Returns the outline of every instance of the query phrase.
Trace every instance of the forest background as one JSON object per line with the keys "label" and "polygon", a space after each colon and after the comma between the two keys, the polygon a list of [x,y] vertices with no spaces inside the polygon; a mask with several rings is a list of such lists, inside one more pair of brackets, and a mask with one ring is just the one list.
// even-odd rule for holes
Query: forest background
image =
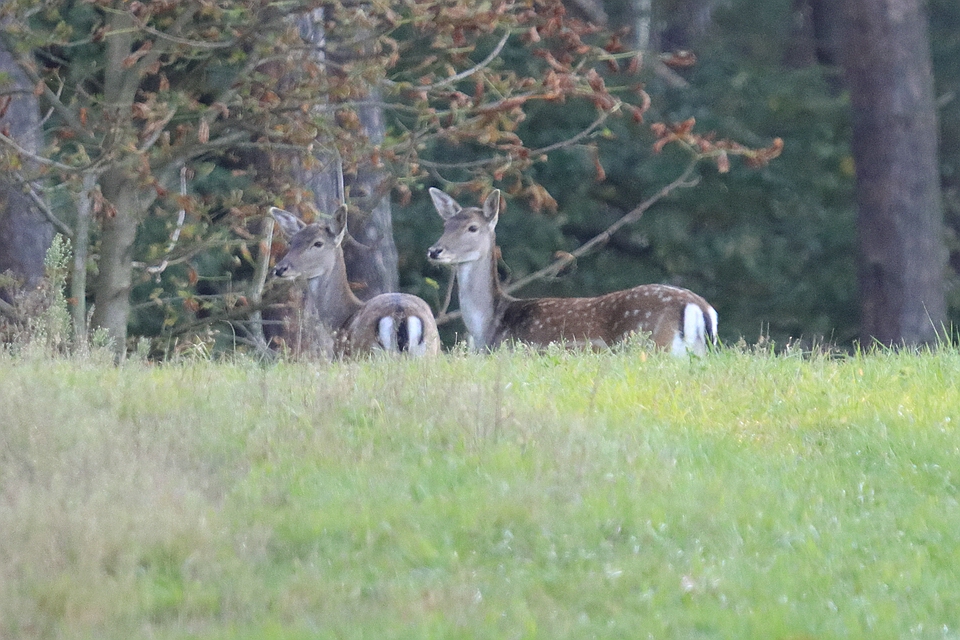
{"label": "forest background", "polygon": [[[836,16],[842,4],[809,0],[613,0],[566,3],[568,18],[589,20],[621,35],[622,47],[612,46],[608,35],[574,30],[585,43],[570,62],[530,53],[549,32],[549,14],[503,23],[495,10],[504,3],[484,3],[428,28],[399,14],[390,35],[397,48],[391,73],[378,77],[362,64],[366,51],[352,50],[353,67],[340,60],[341,84],[326,80],[324,100],[345,102],[328,110],[327,127],[297,129],[296,104],[313,85],[292,83],[290,67],[270,69],[267,54],[255,69],[277,84],[250,88],[232,104],[218,99],[237,87],[245,56],[262,43],[229,49],[230,37],[250,27],[250,16],[279,21],[276,3],[196,3],[195,11],[176,14],[176,3],[5,2],[5,46],[14,56],[38,59],[35,77],[25,79],[43,115],[33,157],[23,145],[6,147],[16,185],[39,184],[27,202],[34,219],[75,239],[72,297],[77,331],[106,326],[126,346],[145,336],[156,354],[197,340],[224,347],[256,344],[248,321],[261,305],[282,299],[283,292],[268,285],[263,304],[256,281],[263,276],[263,213],[267,205],[297,206],[309,215],[323,210],[324,184],[299,157],[277,161],[284,151],[322,141],[341,155],[355,205],[350,231],[362,242],[377,245],[376,225],[390,224],[396,247],[374,247],[386,269],[378,282],[359,282],[358,294],[397,287],[421,296],[442,311],[449,273],[428,264],[424,255],[442,226],[425,196],[428,185],[452,190],[465,203],[497,185],[510,193],[498,230],[507,281],[516,281],[581,246],[681,174],[691,155],[669,145],[658,154],[650,123],[696,121],[696,131],[761,149],[782,138],[782,156],[757,168],[714,160],[697,164],[695,184],[674,191],[596,250],[550,278],[535,280],[516,295],[591,295],[648,282],[668,282],[699,292],[718,309],[723,340],[825,341],[847,347],[863,335],[858,287],[857,222],[850,100],[839,58],[845,35]],[[944,278],[948,323],[960,321],[960,143],[960,6],[951,0],[927,2],[939,135],[939,176],[948,264]],[[456,136],[416,137],[416,109],[394,95],[371,93],[426,81],[456,108],[492,109],[476,93],[453,95],[443,75],[471,68],[496,53],[487,86],[568,68],[572,81],[568,99],[522,101],[522,114],[496,106],[498,141],[464,125]],[[151,28],[168,13],[170,21],[195,20],[182,44],[194,52],[152,80],[134,82],[130,140],[123,141],[121,127],[83,105],[92,77],[108,92],[112,81],[101,67],[71,84],[117,45],[123,70],[151,60],[150,40],[103,38],[113,20],[131,20],[129,32]],[[345,4],[352,21],[327,34],[279,29],[269,51],[285,52],[312,42],[322,58],[331,39],[357,44],[370,26],[358,19],[357,5]],[[105,283],[105,250],[110,233],[128,234],[129,279]],[[154,195],[127,194],[105,167],[124,148],[150,168],[125,167]],[[512,146],[552,151],[528,157],[518,153],[509,167],[486,164],[490,148]],[[383,100],[381,133],[348,143],[345,132],[371,129],[364,105]],[[269,130],[277,113],[287,114],[286,129],[267,145],[250,142],[252,127]],[[365,162],[395,142],[410,155],[376,158],[373,179],[363,177]],[[361,96],[335,93],[358,80],[380,85]],[[146,212],[118,230],[128,197]],[[182,92],[178,106],[142,98],[145,93]],[[113,318],[95,296],[128,298]],[[633,93],[614,109],[605,101],[617,85]],[[4,225],[19,225],[13,196],[6,196]],[[5,235],[6,249],[35,246],[14,234]],[[173,152],[179,136],[199,143],[179,155]],[[461,325],[453,320],[442,326],[449,342]],[[386,192],[390,195],[387,211],[371,215]],[[22,320],[22,314],[5,305],[6,320]],[[292,85],[300,90],[277,96],[276,87]],[[223,124],[239,112],[247,118],[242,124]],[[77,140],[78,130],[92,130],[91,141]],[[381,177],[393,172],[385,191]],[[458,46],[470,54],[456,59]],[[615,110],[628,117],[604,117]]]}

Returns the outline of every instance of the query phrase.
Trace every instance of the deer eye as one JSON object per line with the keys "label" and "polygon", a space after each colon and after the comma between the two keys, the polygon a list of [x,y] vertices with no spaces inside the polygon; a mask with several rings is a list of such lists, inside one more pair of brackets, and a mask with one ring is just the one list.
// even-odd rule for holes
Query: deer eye
{"label": "deer eye", "polygon": [[479,230],[479,226],[475,224],[472,224],[468,226],[468,231],[472,233],[474,233],[478,231]]}
{"label": "deer eye", "polygon": [[313,243],[313,247],[320,248],[322,248],[324,243],[323,242],[323,241],[318,240]]}

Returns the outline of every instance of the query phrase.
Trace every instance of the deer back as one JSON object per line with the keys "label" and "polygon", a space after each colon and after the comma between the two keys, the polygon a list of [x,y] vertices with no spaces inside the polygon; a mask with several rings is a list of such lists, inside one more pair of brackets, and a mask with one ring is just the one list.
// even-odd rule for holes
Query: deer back
{"label": "deer back", "polygon": [[512,340],[542,346],[552,343],[595,347],[612,346],[637,333],[647,334],[658,347],[679,355],[689,351],[703,356],[707,344],[715,342],[716,312],[703,298],[685,289],[653,283],[590,298],[549,298],[515,299],[504,304],[495,343]]}

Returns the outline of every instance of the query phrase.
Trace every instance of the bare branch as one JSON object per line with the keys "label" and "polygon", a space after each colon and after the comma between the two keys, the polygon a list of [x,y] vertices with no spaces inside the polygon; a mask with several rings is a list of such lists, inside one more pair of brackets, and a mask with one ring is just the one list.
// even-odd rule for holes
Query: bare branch
{"label": "bare branch", "polygon": [[[488,56],[475,66],[449,77],[429,85],[420,85],[415,88],[421,91],[430,91],[449,86],[459,81],[470,77],[481,70],[487,67],[499,56],[511,35],[508,31],[501,39]],[[384,85],[391,87],[397,87],[399,83],[385,79],[381,81]]]}
{"label": "bare branch", "polygon": [[[176,246],[185,221],[185,207],[181,207],[179,211],[177,225],[171,236],[170,242],[165,252],[166,256],[159,265],[146,267],[147,272],[151,274],[156,275],[159,282],[159,275],[166,269],[169,264],[169,258]],[[180,195],[185,198],[187,190],[186,179],[187,167],[183,166],[180,171]]]}
{"label": "bare branch", "polygon": [[32,184],[28,183],[28,194],[31,199],[51,224],[55,227],[58,232],[74,241],[74,231],[54,214],[45,201],[36,191]]}
{"label": "bare branch", "polygon": [[167,125],[173,118],[177,112],[177,108],[173,108],[163,119],[154,125],[155,130],[152,135],[141,144],[138,150],[140,153],[144,153],[153,147],[153,146],[162,135]]}
{"label": "bare branch", "polygon": [[137,24],[139,29],[158,38],[176,45],[186,46],[191,48],[215,50],[229,48],[238,46],[236,40],[217,42],[211,42],[180,37],[167,33],[158,30],[148,26],[138,19]]}
{"label": "bare branch", "polygon": [[597,119],[582,131],[568,139],[537,149],[531,151],[531,155],[539,155],[549,153],[558,149],[565,148],[575,145],[590,135],[600,127],[610,116],[615,111],[602,111]]}
{"label": "bare branch", "polygon": [[518,290],[530,283],[543,278],[555,276],[558,272],[578,258],[592,251],[599,246],[608,242],[612,235],[625,225],[637,222],[648,209],[678,188],[684,188],[693,186],[699,181],[690,179],[699,161],[699,157],[693,157],[684,170],[675,180],[661,188],[658,192],[644,201],[594,237],[573,251],[564,255],[550,264],[543,268],[515,281],[504,289],[508,293]]}
{"label": "bare branch", "polygon": [[[549,153],[560,149],[567,148],[577,145],[596,131],[610,116],[613,111],[609,112],[604,111],[600,113],[597,119],[580,132],[566,139],[550,145],[529,151],[528,155],[532,157]],[[509,158],[499,154],[488,158],[458,163],[441,163],[420,158],[419,163],[426,168],[438,171],[452,169],[476,169],[501,164]]]}
{"label": "bare branch", "polygon": [[249,296],[253,303],[257,304],[262,300],[263,290],[269,270],[270,250],[273,241],[274,225],[274,221],[272,217],[266,216],[263,218],[264,226],[263,231],[260,239],[258,243],[258,259],[256,264],[255,271],[251,285]]}
{"label": "bare branch", "polygon": [[88,134],[75,113],[61,102],[59,93],[55,93],[37,73],[34,65],[29,56],[22,54],[16,54],[16,47],[7,47],[8,51],[16,55],[17,64],[30,80],[33,85],[42,87],[42,95],[48,101],[50,105],[75,133],[79,137],[89,143],[97,142]]}
{"label": "bare branch", "polygon": [[91,168],[93,164],[86,167],[76,167],[57,162],[46,157],[31,152],[20,145],[13,139],[0,132],[0,142],[10,147],[19,155],[39,164],[49,166],[67,172],[77,172]]}

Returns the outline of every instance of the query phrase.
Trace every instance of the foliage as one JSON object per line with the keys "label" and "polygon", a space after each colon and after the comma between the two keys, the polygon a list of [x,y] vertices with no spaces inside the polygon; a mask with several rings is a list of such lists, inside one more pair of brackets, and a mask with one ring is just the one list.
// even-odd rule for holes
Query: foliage
{"label": "foliage", "polygon": [[[719,311],[721,336],[728,340],[768,334],[780,343],[788,339],[828,340],[847,345],[858,333],[853,196],[853,174],[845,98],[836,91],[835,69],[785,67],[791,3],[739,0],[716,11],[713,30],[698,41],[696,64],[657,72],[654,64],[645,65],[642,79],[654,100],[646,118],[653,121],[680,122],[695,116],[698,130],[764,147],[774,138],[783,138],[783,154],[776,162],[757,170],[718,171],[716,164],[701,164],[695,187],[678,190],[646,213],[640,222],[617,232],[602,252],[583,258],[556,279],[529,285],[521,295],[592,295],[647,282],[666,282],[690,288],[707,298]],[[651,153],[656,140],[648,127],[620,120],[608,122],[594,149],[564,149],[535,168],[536,177],[558,201],[557,215],[534,215],[521,202],[513,203],[497,229],[510,278],[522,277],[554,259],[553,253],[573,251],[673,179],[687,159],[676,149],[667,148],[659,155]],[[558,131],[567,136],[587,123],[589,114],[545,105],[524,124],[531,140],[545,140]],[[416,212],[418,220],[433,214]]]}
{"label": "foliage", "polygon": [[0,305],[0,341],[8,350],[29,352],[37,355],[51,355],[65,353],[72,343],[72,332],[68,307],[64,292],[71,254],[69,242],[57,234],[44,259],[45,276],[35,289],[24,289],[15,282],[10,283],[9,290],[16,291],[11,303],[3,301]]}
{"label": "foliage", "polygon": [[[789,58],[794,2],[739,0],[715,5],[711,29],[695,42],[696,64],[672,67],[669,73],[654,73],[654,65],[644,65],[646,89],[654,98],[647,120],[677,122],[696,116],[699,130],[760,146],[776,136],[785,141],[781,158],[760,170],[719,173],[711,165],[703,165],[696,188],[679,190],[645,214],[640,222],[618,232],[601,252],[579,260],[558,278],[524,287],[520,295],[580,295],[601,293],[645,282],[669,282],[693,289],[711,301],[719,310],[721,334],[727,341],[767,335],[781,343],[791,338],[849,345],[859,331],[855,214],[848,105],[838,68],[823,65],[791,66]],[[566,148],[535,168],[537,178],[559,202],[556,215],[535,215],[520,202],[513,203],[497,230],[509,278],[518,279],[552,261],[556,252],[571,252],[675,176],[682,156],[650,154],[652,140],[647,128],[613,120],[596,142],[596,151]],[[952,268],[948,278],[953,323],[960,319],[956,285],[958,192],[955,168],[960,102],[957,98],[957,3],[930,2],[933,54],[940,101],[941,159]],[[588,121],[588,114],[545,106],[524,123],[529,139],[546,139],[557,130],[568,136]],[[416,209],[400,229],[415,242],[413,226],[434,216],[426,209]],[[419,263],[414,267],[439,279],[440,274]]]}
{"label": "foliage", "polygon": [[0,634],[5,637],[118,638],[443,637],[612,638],[635,637],[939,637],[953,633],[960,593],[955,577],[960,519],[957,485],[960,357],[952,350],[805,357],[795,350],[778,357],[761,348],[730,349],[693,361],[648,355],[634,347],[602,353],[504,351],[484,358],[454,353],[433,363],[379,360],[322,366],[186,360],[161,366],[128,362],[119,367],[72,360],[0,357],[0,538]]}
{"label": "foliage", "polygon": [[[338,156],[348,174],[367,162],[388,170],[391,180],[382,186],[406,202],[423,179],[482,192],[495,181],[535,210],[554,207],[554,200],[535,172],[555,151],[575,145],[589,155],[616,115],[640,123],[651,101],[640,81],[641,59],[613,36],[568,16],[558,0],[511,1],[475,4],[415,0],[386,4],[293,2],[282,5],[254,0],[206,2],[56,0],[39,7],[28,1],[4,3],[4,40],[30,76],[50,116],[46,122],[49,145],[39,161],[42,181],[49,186],[53,213],[78,230],[74,243],[89,242],[79,230],[86,215],[95,215],[92,273],[96,320],[132,286],[134,333],[174,335],[220,319],[248,315],[249,278],[256,259],[247,248],[266,204],[284,204],[310,210],[304,187],[294,182],[295,168]],[[582,120],[562,137],[523,127],[527,120],[552,111],[575,111]],[[389,122],[384,141],[372,140],[360,124],[360,109],[383,108]],[[692,151],[725,163],[723,155],[694,147]],[[177,176],[186,170],[189,188],[177,189]]]}

